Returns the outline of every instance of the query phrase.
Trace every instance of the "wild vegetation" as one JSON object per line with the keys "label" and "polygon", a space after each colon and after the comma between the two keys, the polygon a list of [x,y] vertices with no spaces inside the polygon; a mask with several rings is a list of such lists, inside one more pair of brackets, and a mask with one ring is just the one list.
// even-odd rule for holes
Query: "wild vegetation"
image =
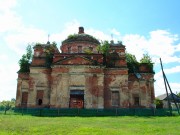
{"label": "wild vegetation", "polygon": [[18,72],[24,72],[22,73],[30,72],[29,68],[30,66],[30,64],[32,60],[32,54],[33,56],[32,52],[32,48],[30,44],[29,44],[26,49],[26,54],[23,54],[21,59],[19,60],[19,64],[20,68]]}
{"label": "wild vegetation", "polygon": [[49,68],[50,68],[53,60],[54,52],[56,51],[57,47],[57,43],[56,42],[52,42],[52,44],[50,44],[44,48],[44,51],[46,55],[46,67]]}
{"label": "wild vegetation", "polygon": [[56,42],[52,42],[52,43],[46,46],[42,46],[44,45],[40,43],[36,43],[35,45],[31,45],[29,44],[26,49],[26,53],[22,55],[22,57],[19,61],[19,66],[20,68],[18,72],[21,73],[26,73],[30,72],[30,63],[31,65],[33,55],[32,46],[35,47],[41,47],[45,48],[43,50],[46,55],[46,64],[45,66],[49,68],[52,62],[53,56],[54,51],[57,49],[57,44]]}
{"label": "wild vegetation", "polygon": [[[150,55],[147,54],[143,54],[143,57],[139,60],[141,61],[137,61],[136,56],[127,52],[125,54],[126,58],[127,66],[129,70],[129,73],[139,72],[139,66],[143,64],[147,65],[151,73],[154,73],[153,69],[153,65],[152,58],[151,59]],[[104,65],[106,65],[106,58],[109,56],[112,56],[113,58],[110,62],[113,62],[113,60],[116,60],[116,57],[114,57],[111,55],[115,55],[112,53],[111,54],[109,53],[110,45],[111,43],[108,41],[102,41],[100,45],[98,45],[97,50],[98,52],[103,54],[104,56]],[[118,41],[118,44],[122,45],[122,42],[120,41]]]}
{"label": "wild vegetation", "polygon": [[156,106],[157,110],[159,108],[163,108],[163,104],[162,100],[161,100],[157,98],[156,98],[154,102]]}
{"label": "wild vegetation", "polygon": [[152,58],[151,58],[149,54],[143,54],[143,56],[140,60],[139,63],[137,60],[135,56],[135,55],[128,53],[126,53],[126,58],[128,69],[129,69],[129,73],[139,72],[139,66],[143,64],[147,65],[151,73],[154,73],[153,66]]}

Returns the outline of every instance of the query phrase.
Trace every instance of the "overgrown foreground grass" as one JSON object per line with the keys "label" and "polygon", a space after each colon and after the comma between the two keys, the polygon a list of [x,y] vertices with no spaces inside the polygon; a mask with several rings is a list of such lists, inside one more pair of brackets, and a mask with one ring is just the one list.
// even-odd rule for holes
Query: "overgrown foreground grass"
{"label": "overgrown foreground grass", "polygon": [[80,134],[91,135],[114,135],[118,134],[125,135],[129,134],[130,135],[143,135],[147,134],[152,135],[180,135],[180,116],[172,117],[135,117],[131,116],[111,117],[42,117],[14,115],[0,115],[0,135],[5,134],[10,134],[14,135],[18,134],[25,135],[32,135],[36,134],[43,135],[55,135],[53,134],[62,135],[60,134],[67,135],[76,135]]}

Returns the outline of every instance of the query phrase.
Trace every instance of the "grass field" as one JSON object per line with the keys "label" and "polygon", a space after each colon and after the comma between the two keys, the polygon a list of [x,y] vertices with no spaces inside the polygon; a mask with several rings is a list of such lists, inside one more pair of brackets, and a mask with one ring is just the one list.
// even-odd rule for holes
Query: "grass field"
{"label": "grass field", "polygon": [[137,117],[133,116],[111,117],[39,117],[24,115],[25,116],[17,115],[4,115],[0,114],[0,135],[4,135],[8,134],[13,135],[32,135],[36,134],[41,135],[80,135],[114,135],[118,134],[125,135],[180,135],[180,116],[170,117]]}

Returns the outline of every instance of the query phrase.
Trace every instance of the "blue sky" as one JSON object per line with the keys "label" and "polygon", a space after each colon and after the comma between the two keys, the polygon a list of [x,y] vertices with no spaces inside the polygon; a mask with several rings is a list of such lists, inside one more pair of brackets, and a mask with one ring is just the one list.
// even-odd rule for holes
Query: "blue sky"
{"label": "blue sky", "polygon": [[0,0],[0,47],[1,45],[0,54],[0,74],[1,78],[0,83],[0,101],[4,100],[8,100],[16,97],[17,79],[17,72],[19,68],[18,61],[25,52],[25,49],[28,43],[42,42],[46,43],[47,41],[48,34],[50,34],[50,41],[56,41],[59,47],[64,39],[70,34],[77,33],[79,25],[85,27],[85,32],[94,36],[101,40],[112,40],[112,34],[115,41],[121,40],[126,46],[128,52],[136,55],[137,59],[140,59],[144,53],[148,53],[152,58],[155,65],[155,80],[156,78],[155,87],[155,94],[157,95],[165,93],[161,70],[160,69],[159,59],[161,56],[164,66],[165,72],[170,83],[171,87],[174,92],[180,92],[180,27],[179,28],[180,20],[179,12],[180,14],[180,1],[176,0],[99,0],[95,1],[91,0]]}

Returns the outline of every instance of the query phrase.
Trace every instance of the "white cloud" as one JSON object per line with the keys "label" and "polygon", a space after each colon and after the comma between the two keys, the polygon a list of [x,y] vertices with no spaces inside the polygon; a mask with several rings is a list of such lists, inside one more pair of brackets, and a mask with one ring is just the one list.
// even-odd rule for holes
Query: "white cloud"
{"label": "white cloud", "polygon": [[59,43],[59,44],[69,36],[67,35],[78,33],[78,28],[80,27],[80,23],[76,20],[73,20],[73,21],[66,23],[63,30],[61,31],[59,32],[61,33],[57,33],[50,35],[50,41],[55,41]]}
{"label": "white cloud", "polygon": [[150,34],[148,38],[144,36],[138,35],[131,35],[133,34],[123,36],[123,42],[126,46],[128,52],[136,55],[138,60],[143,56],[143,53],[147,53],[151,56],[152,56],[154,60],[159,59],[160,57],[165,60],[164,63],[177,62],[179,62],[180,61],[180,57],[175,56],[174,53],[178,52],[180,49],[180,45],[175,42],[179,40],[177,35],[176,34],[172,34],[169,32],[165,30],[157,30],[155,31],[150,32]]}
{"label": "white cloud", "polygon": [[17,78],[17,72],[19,68],[17,64],[16,63],[2,64],[4,63],[0,64],[0,75],[2,79],[1,79],[0,84],[1,88],[0,89],[0,101],[3,100],[10,100],[11,98],[15,98],[16,92],[17,80],[16,82]]}
{"label": "white cloud", "polygon": [[137,60],[141,60],[139,59],[144,55],[142,54],[146,51],[147,53],[147,51],[146,47],[148,42],[147,41],[144,36],[137,35],[133,35],[132,34],[128,35],[125,35],[123,38],[123,44],[125,44],[127,52],[135,55],[137,59]]}
{"label": "white cloud", "polygon": [[[180,43],[178,43],[179,39],[178,35],[174,34],[171,33],[165,30],[158,30],[150,32],[150,35],[147,37],[140,35],[133,35],[131,34],[123,36],[123,42],[126,46],[128,52],[133,54],[137,57],[138,61],[143,55],[143,53],[148,53],[152,58],[155,63],[155,69],[160,63],[159,58],[161,57],[163,64],[169,64],[173,62],[179,63],[180,61],[180,56],[176,55],[180,54]],[[162,74],[161,70],[160,72],[156,71],[155,78],[156,82],[155,83],[155,94],[158,95],[165,93],[164,82]],[[164,71],[167,75],[170,74],[180,74],[180,66],[176,66],[168,69],[164,69]],[[169,82],[172,90],[174,93],[179,92],[180,92],[180,85],[178,82],[174,83]],[[175,53],[178,53],[176,54],[175,56]]]}
{"label": "white cloud", "polygon": [[[166,93],[166,91],[164,81],[162,77],[158,79],[154,84],[155,90],[155,94],[156,96]],[[173,93],[174,93],[178,92],[179,94],[180,90],[180,83],[173,83],[169,82],[169,84]],[[170,90],[168,86],[167,87],[168,93],[170,93]]]}
{"label": "white cloud", "polygon": [[34,43],[39,42],[44,43],[42,42],[47,41],[47,35],[45,31],[38,29],[29,27],[25,28],[26,27],[22,28],[20,29],[22,30],[18,30],[20,31],[12,34],[10,34],[4,37],[5,42],[9,47],[11,49],[16,52],[16,53],[21,55],[25,52],[25,48],[26,48],[28,43],[30,43],[30,44],[34,42]]}
{"label": "white cloud", "polygon": [[111,36],[106,34],[103,32],[99,30],[95,30],[95,29],[90,28],[85,31],[88,35],[89,34],[92,35],[98,39],[100,41],[108,40],[109,42],[111,40]]}
{"label": "white cloud", "polygon": [[[155,76],[155,80],[156,80],[155,84],[156,96],[162,94],[164,94],[166,92],[165,89],[164,79],[163,78],[162,71],[160,71],[156,73]],[[174,74],[180,74],[180,66],[176,66],[168,69],[164,69],[164,71],[166,75],[167,76],[171,74],[171,75]],[[176,82],[178,83],[172,83],[168,81],[170,85],[171,89],[174,93],[179,92],[180,92],[180,83]],[[168,90],[170,93],[169,89]]]}
{"label": "white cloud", "polygon": [[13,8],[17,5],[17,1],[15,0],[11,1],[13,0],[0,0],[0,11],[7,12]]}
{"label": "white cloud", "polygon": [[17,15],[15,11],[13,10],[16,6],[17,4],[17,0],[0,0],[0,21],[1,19],[0,24],[0,34],[4,33],[2,32],[7,32],[15,30],[19,30],[17,29],[22,25],[21,21],[21,17]]}
{"label": "white cloud", "polygon": [[173,67],[169,69],[165,69],[164,72],[167,74],[177,73],[180,72],[180,66],[176,66],[174,67]]}
{"label": "white cloud", "polygon": [[175,46],[174,44],[176,40],[177,42],[177,35],[172,34],[164,30],[156,30],[158,31],[154,31],[150,32],[150,36],[148,48],[147,48],[152,55],[155,55],[161,57],[166,57],[166,61],[169,59],[167,59],[169,56],[169,58],[173,57],[173,55],[175,51]]}
{"label": "white cloud", "polygon": [[[163,69],[165,74],[171,74],[180,73],[180,66],[176,66],[168,69]],[[156,79],[158,79],[162,78],[162,71],[159,71],[159,72],[155,74]]]}
{"label": "white cloud", "polygon": [[114,28],[110,30],[111,34],[113,35],[120,36],[120,32],[118,31]]}
{"label": "white cloud", "polygon": [[0,54],[0,61],[3,62],[7,61],[8,59],[8,55],[6,54]]}
{"label": "white cloud", "polygon": [[176,45],[175,48],[176,52],[180,51],[180,43]]}

